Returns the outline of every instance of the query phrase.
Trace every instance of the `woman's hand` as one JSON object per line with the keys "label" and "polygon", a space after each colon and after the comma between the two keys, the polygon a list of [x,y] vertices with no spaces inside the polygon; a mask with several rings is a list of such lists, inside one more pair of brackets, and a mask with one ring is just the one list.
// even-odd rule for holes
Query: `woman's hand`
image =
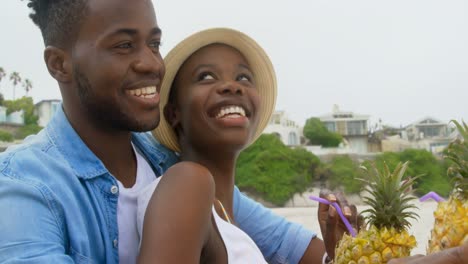
{"label": "woman's hand", "polygon": [[464,264],[468,263],[468,243],[461,246],[444,250],[440,252],[425,256],[420,255],[416,256],[413,256],[405,258],[395,259],[391,260],[388,264]]}
{"label": "woman's hand", "polygon": [[[318,209],[318,218],[322,235],[324,241],[327,254],[332,260],[334,257],[335,249],[339,241],[342,237],[344,233],[348,231],[335,208],[331,205],[320,203]],[[331,202],[337,202],[339,205],[344,215],[353,227],[356,232],[358,231],[363,222],[362,216],[358,216],[357,210],[355,205],[349,205],[347,201],[342,193],[333,193],[328,190],[322,190],[320,193],[320,197],[326,199]]]}

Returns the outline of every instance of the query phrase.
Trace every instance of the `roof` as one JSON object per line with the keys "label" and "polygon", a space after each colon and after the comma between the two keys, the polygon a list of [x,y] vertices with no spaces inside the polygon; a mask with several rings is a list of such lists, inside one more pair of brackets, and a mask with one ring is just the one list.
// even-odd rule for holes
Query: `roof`
{"label": "roof", "polygon": [[368,115],[354,114],[351,112],[336,112],[334,113],[330,113],[325,115],[319,116],[319,119],[323,121],[344,121],[363,120],[368,120],[370,116]]}
{"label": "roof", "polygon": [[369,119],[370,115],[355,114],[353,112],[347,111],[342,111],[340,110],[338,105],[334,105],[332,109],[332,113],[328,113],[324,115],[317,117],[322,121],[351,121],[356,120],[354,121],[362,120],[366,121]]}
{"label": "roof", "polygon": [[44,99],[46,100],[42,100],[35,104],[35,106],[40,105],[46,103],[59,102],[63,101],[59,99]]}
{"label": "roof", "polygon": [[435,118],[427,116],[421,119],[406,126],[406,128],[413,126],[445,126],[448,124],[445,122],[443,122]]}

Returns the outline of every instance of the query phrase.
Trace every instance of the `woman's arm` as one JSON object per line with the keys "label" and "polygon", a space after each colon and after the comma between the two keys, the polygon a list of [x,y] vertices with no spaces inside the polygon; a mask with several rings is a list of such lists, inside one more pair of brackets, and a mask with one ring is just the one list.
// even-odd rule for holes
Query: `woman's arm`
{"label": "woman's arm", "polygon": [[[324,242],[316,237],[316,234],[306,229],[302,226],[288,221],[282,217],[274,214],[271,210],[252,200],[243,194],[235,186],[234,193],[234,217],[240,228],[250,236],[261,250],[267,261],[272,264],[295,263],[305,264],[312,263],[322,263],[322,259],[325,252],[325,247]],[[319,222],[321,223],[322,235],[327,237],[332,248],[334,248],[337,242],[342,235],[345,228],[333,207],[321,204],[319,206]],[[336,201],[341,205],[343,211],[346,206],[350,210],[351,216],[347,216],[351,223],[356,227],[357,219],[357,212],[354,206],[349,206],[347,202],[345,198],[340,195]],[[322,198],[330,200],[324,193]],[[336,237],[332,240],[328,237]]]}
{"label": "woman's arm", "polygon": [[180,162],[169,169],[162,178],[153,194],[146,211],[143,228],[143,234],[138,263],[199,263],[202,250],[208,239],[211,228],[211,218],[215,189],[213,177],[207,169],[195,163],[189,162]]}
{"label": "woman's arm", "polygon": [[288,221],[283,217],[276,215],[273,211],[254,201],[243,194],[235,186],[234,191],[234,217],[239,227],[251,237],[260,249],[268,263],[275,264],[291,263],[296,264],[302,259],[307,250],[316,249],[322,252],[318,257],[322,257],[324,250],[323,244],[315,248],[315,242],[322,243],[316,236],[316,233],[306,229],[302,225]]}

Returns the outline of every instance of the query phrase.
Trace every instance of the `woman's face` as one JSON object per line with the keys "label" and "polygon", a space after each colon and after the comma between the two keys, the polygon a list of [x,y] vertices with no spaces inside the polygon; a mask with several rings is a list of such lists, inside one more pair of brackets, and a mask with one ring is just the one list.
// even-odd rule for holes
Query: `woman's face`
{"label": "woman's face", "polygon": [[254,135],[258,125],[260,104],[259,94],[255,84],[255,78],[247,61],[239,51],[229,46],[221,44],[212,44],[197,51],[182,65],[174,81],[173,89],[177,89],[176,94],[174,117],[178,122],[174,123],[178,132],[182,150],[188,147],[203,151],[224,150],[240,151],[249,143]]}

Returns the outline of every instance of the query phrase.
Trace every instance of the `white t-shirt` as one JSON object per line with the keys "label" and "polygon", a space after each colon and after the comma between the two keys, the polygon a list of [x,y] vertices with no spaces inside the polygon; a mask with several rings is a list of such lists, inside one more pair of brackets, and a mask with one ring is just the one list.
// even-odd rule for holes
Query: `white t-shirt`
{"label": "white t-shirt", "polygon": [[117,210],[117,214],[119,237],[118,249],[119,257],[119,263],[126,264],[132,264],[136,263],[139,250],[140,236],[137,227],[137,208],[138,196],[144,188],[150,184],[156,179],[156,175],[146,160],[133,147],[136,157],[137,165],[136,180],[134,185],[130,188],[125,188],[122,183],[118,181],[119,191]]}
{"label": "white t-shirt", "polygon": [[[212,212],[214,216],[216,224],[223,240],[225,245],[228,257],[228,264],[238,264],[253,263],[258,264],[267,263],[258,247],[248,235],[236,226],[220,218],[213,206]],[[144,188],[138,199],[137,220],[137,226],[140,239],[143,233],[143,223],[146,209],[154,191],[156,191],[158,183],[162,177],[160,177]]]}

